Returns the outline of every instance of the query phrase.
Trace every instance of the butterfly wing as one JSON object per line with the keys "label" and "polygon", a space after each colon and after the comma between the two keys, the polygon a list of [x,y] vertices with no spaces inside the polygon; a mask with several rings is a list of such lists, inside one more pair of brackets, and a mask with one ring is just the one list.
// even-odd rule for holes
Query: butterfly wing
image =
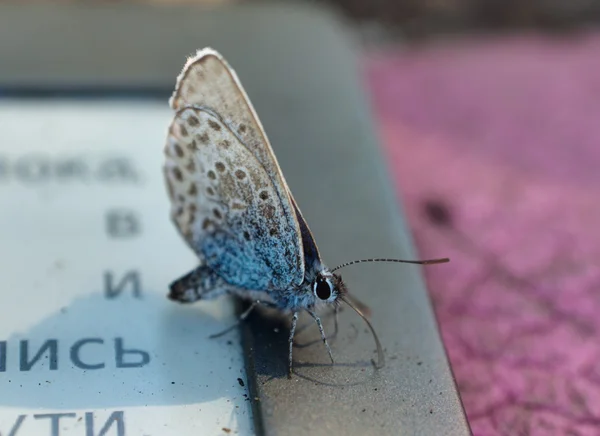
{"label": "butterfly wing", "polygon": [[313,236],[292,194],[288,190],[289,196],[291,199],[301,232],[305,266],[307,270],[311,268],[314,270],[318,271],[323,268],[319,251]]}
{"label": "butterfly wing", "polygon": [[198,105],[213,109],[230,128],[261,164],[271,179],[279,197],[285,200],[281,204],[286,216],[296,216],[295,226],[298,237],[302,239],[301,250],[297,264],[299,269],[305,271],[305,258],[307,263],[317,261],[320,265],[320,256],[312,235],[288,187],[261,123],[235,72],[219,53],[209,48],[205,48],[189,59],[178,78],[175,90],[170,100],[171,107],[176,110],[189,105]]}
{"label": "butterfly wing", "polygon": [[[218,114],[262,165],[269,176],[273,181],[280,196],[289,196],[289,189],[280,168],[261,123],[252,105],[235,72],[219,53],[209,48],[198,50],[196,55],[188,60],[177,80],[176,88],[170,100],[171,107],[176,110],[189,105],[196,105],[209,108]],[[283,205],[286,213],[293,214],[292,203],[288,201]]]}
{"label": "butterfly wing", "polygon": [[304,263],[300,230],[287,191],[282,191],[277,178],[273,178],[227,123],[215,112],[205,107],[189,106],[178,110],[170,127],[166,149],[165,175],[172,203],[172,218],[181,233],[203,261],[228,283],[241,288],[258,290],[287,289],[302,282],[304,275]]}

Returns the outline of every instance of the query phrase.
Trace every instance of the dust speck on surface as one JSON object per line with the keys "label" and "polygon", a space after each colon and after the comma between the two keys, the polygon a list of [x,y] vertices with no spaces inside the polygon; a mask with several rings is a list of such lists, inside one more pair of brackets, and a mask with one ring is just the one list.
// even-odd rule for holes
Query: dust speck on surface
{"label": "dust speck on surface", "polygon": [[244,387],[245,386],[244,382],[241,378],[237,378],[237,380],[241,387]]}

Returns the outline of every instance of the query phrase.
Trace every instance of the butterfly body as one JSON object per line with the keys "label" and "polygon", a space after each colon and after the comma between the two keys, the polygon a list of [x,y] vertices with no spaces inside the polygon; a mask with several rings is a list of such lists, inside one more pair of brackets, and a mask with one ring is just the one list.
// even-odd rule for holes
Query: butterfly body
{"label": "butterfly body", "polygon": [[[201,265],[172,283],[169,295],[169,299],[185,303],[190,303],[200,300],[211,300],[226,294],[235,295],[243,299],[251,301],[260,301],[264,304],[284,312],[293,312],[305,309],[317,311],[326,304],[328,299],[335,303],[336,292],[342,292],[345,288],[340,276],[332,274],[325,268],[308,270],[312,273],[307,275],[303,283],[295,288],[291,288],[264,290],[248,289],[235,286],[225,280],[207,265]],[[324,299],[318,298],[314,291],[315,283],[325,283],[321,287],[321,296],[325,296],[329,291],[331,295]],[[327,281],[331,282],[331,288]]]}

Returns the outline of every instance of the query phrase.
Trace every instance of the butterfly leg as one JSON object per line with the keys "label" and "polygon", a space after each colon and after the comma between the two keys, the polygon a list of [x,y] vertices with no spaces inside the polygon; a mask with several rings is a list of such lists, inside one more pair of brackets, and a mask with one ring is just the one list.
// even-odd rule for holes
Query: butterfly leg
{"label": "butterfly leg", "polygon": [[293,315],[292,320],[292,324],[290,332],[289,341],[289,351],[288,374],[288,378],[290,378],[291,380],[292,370],[292,363],[293,345],[293,341],[297,323],[298,319],[298,312],[294,312]]}
{"label": "butterfly leg", "polygon": [[220,337],[231,331],[237,327],[243,322],[245,321],[250,314],[262,301],[256,300],[241,314],[236,322],[224,330],[218,333],[210,335],[209,338],[212,339]]}
{"label": "butterfly leg", "polygon": [[334,363],[334,360],[331,349],[327,341],[327,338],[325,334],[321,320],[315,313],[309,310],[307,310],[307,311],[313,318],[316,322],[318,326],[323,342],[327,350],[332,363]]}
{"label": "butterfly leg", "polygon": [[[334,316],[334,333],[328,336],[328,339],[332,339],[337,335],[338,331],[338,316],[343,310],[343,306],[337,305],[333,305],[333,309],[331,313],[326,314],[323,319],[332,315]],[[297,328],[297,333],[299,333],[309,327],[310,327],[311,323],[307,323]],[[311,344],[298,345],[298,343],[295,343],[296,346],[307,346]]]}
{"label": "butterfly leg", "polygon": [[333,338],[337,336],[338,332],[339,325],[338,320],[339,311],[340,311],[339,305],[335,304],[337,305],[334,305],[334,332],[329,337],[329,339]]}

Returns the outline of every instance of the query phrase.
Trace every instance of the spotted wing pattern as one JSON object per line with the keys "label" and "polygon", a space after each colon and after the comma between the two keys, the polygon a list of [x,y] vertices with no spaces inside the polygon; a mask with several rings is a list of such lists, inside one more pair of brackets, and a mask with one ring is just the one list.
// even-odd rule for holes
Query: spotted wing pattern
{"label": "spotted wing pattern", "polygon": [[[242,143],[249,149],[263,166],[268,174],[273,180],[280,195],[288,195],[288,188],[261,123],[254,109],[235,72],[223,57],[213,49],[205,48],[198,51],[194,57],[189,58],[177,80],[176,88],[170,100],[171,107],[176,110],[189,105],[196,105],[209,108],[216,112],[232,129],[241,139]],[[293,214],[291,206],[287,203],[284,207],[287,214]]]}
{"label": "spotted wing pattern", "polygon": [[304,275],[304,263],[300,230],[294,213],[286,213],[294,209],[287,192],[277,188],[278,180],[273,178],[227,123],[218,114],[206,107],[189,106],[179,109],[170,127],[166,149],[165,175],[172,204],[172,218],[181,233],[203,261],[228,283],[241,288],[258,290],[287,289],[302,282]]}
{"label": "spotted wing pattern", "polygon": [[[318,250],[297,206],[284,178],[263,127],[236,73],[222,56],[210,47],[198,51],[195,56],[189,59],[178,78],[175,90],[170,100],[171,107],[176,110],[189,105],[198,105],[210,108],[219,114],[226,124],[230,126],[244,144],[254,155],[264,168],[273,181],[275,188],[280,196],[289,196],[290,204],[294,203],[294,209],[287,204],[282,204],[286,215],[297,215],[298,231],[306,241],[303,245],[312,247],[312,253],[304,253],[307,259],[319,259]],[[304,263],[300,267],[304,269]]]}

